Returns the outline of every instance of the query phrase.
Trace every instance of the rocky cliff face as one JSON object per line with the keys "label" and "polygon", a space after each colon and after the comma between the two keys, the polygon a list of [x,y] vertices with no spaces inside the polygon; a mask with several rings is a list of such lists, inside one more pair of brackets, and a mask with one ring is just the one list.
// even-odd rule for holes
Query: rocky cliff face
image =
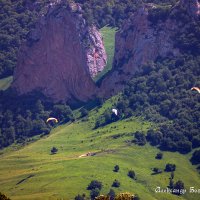
{"label": "rocky cliff face", "polygon": [[154,60],[159,57],[174,56],[179,56],[179,49],[174,47],[174,37],[178,30],[186,26],[181,21],[182,19],[178,20],[171,16],[178,12],[187,12],[187,16],[191,16],[191,20],[194,20],[199,17],[200,13],[200,4],[198,0],[181,0],[172,8],[163,8],[162,12],[163,12],[160,19],[153,19],[157,21],[154,23],[152,22],[153,18],[151,13],[160,8],[153,4],[144,4],[136,13],[131,16],[129,20],[125,22],[121,30],[116,34],[115,55],[114,54],[113,68],[109,75],[103,80],[101,87],[101,96],[108,96],[113,94],[117,92],[123,88],[124,83],[128,81],[137,70],[144,64]]}
{"label": "rocky cliff face", "polygon": [[106,64],[106,55],[101,35],[95,26],[88,26],[82,16],[80,5],[72,3],[67,5],[57,1],[53,4],[50,3],[48,13],[41,18],[41,19],[36,25],[35,29],[30,32],[26,43],[21,48],[19,52],[17,67],[14,73],[14,81],[12,86],[16,89],[19,94],[25,94],[33,91],[38,90],[51,99],[56,102],[61,101],[72,101],[76,100],[81,101],[86,101],[94,96],[96,87],[92,79],[98,72],[102,71]]}
{"label": "rocky cliff face", "polygon": [[115,52],[112,70],[102,81],[98,90],[92,79],[98,72],[102,71],[106,63],[106,55],[101,35],[95,26],[87,26],[85,21],[82,16],[82,11],[79,5],[72,3],[68,6],[63,5],[62,0],[51,0],[49,6],[49,10],[47,14],[43,16],[36,26],[34,30],[29,33],[29,38],[26,44],[21,48],[15,73],[13,87],[17,90],[19,94],[24,94],[35,90],[39,90],[45,95],[56,101],[73,101],[75,100],[86,101],[96,96],[107,97],[117,93],[122,89],[126,82],[132,78],[136,71],[140,69],[142,65],[155,60],[159,57],[175,57],[180,55],[180,45],[175,44],[175,38],[180,33],[184,33],[188,27],[182,18],[182,14],[186,15],[194,25],[200,16],[200,5],[199,0],[181,0],[173,7],[165,7],[161,8],[154,4],[144,4],[126,21],[121,29],[116,35]]}

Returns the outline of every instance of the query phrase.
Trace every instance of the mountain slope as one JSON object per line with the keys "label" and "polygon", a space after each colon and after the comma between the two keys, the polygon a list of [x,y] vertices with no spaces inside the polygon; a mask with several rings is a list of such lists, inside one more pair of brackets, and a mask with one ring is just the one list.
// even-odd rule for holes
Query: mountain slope
{"label": "mountain slope", "polygon": [[[158,167],[164,170],[166,163],[172,163],[176,164],[177,168],[175,172],[175,181],[182,180],[187,188],[191,186],[198,186],[200,177],[196,170],[189,161],[187,156],[176,153],[164,152],[164,157],[161,161],[155,159],[158,149],[148,145],[141,147],[129,142],[133,139],[133,133],[136,131],[146,131],[151,124],[136,118],[132,118],[114,123],[98,129],[93,129],[96,120],[107,108],[112,108],[112,104],[117,100],[111,99],[104,104],[104,106],[97,111],[97,109],[90,111],[88,121],[86,119],[58,127],[53,130],[50,136],[43,138],[36,142],[16,151],[6,152],[1,155],[0,160],[1,164],[0,169],[0,180],[1,192],[6,194],[14,200],[19,199],[56,199],[60,198],[72,200],[78,193],[86,193],[88,197],[90,192],[85,189],[91,181],[95,179],[102,181],[103,185],[102,194],[108,193],[111,187],[112,182],[116,179],[120,180],[121,185],[119,189],[115,189],[116,193],[126,191],[139,194],[142,199],[176,200],[178,196],[169,194],[156,194],[154,191],[156,186],[167,187],[169,181],[170,173],[163,172],[162,174],[155,175],[151,175],[152,171],[151,168]],[[197,199],[198,194],[191,194],[187,193],[178,199]],[[137,180],[130,179],[127,174],[131,168],[136,172]],[[83,158],[79,158],[79,156],[89,152],[95,152],[96,155]],[[51,156],[50,151],[53,146],[58,148],[57,154]],[[119,173],[113,172],[113,168],[117,163],[120,167]],[[115,136],[121,134],[120,138]]]}

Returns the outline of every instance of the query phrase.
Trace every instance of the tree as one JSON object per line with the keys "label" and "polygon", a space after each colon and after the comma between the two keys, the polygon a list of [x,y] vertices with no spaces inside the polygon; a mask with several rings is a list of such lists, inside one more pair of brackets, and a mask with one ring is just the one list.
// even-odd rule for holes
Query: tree
{"label": "tree", "polygon": [[115,179],[113,182],[112,187],[120,187],[120,182],[119,181]]}
{"label": "tree", "polygon": [[5,195],[0,192],[0,200],[12,200],[9,198]]}
{"label": "tree", "polygon": [[113,171],[116,172],[120,171],[119,170],[119,166],[117,165],[115,166]]}
{"label": "tree", "polygon": [[84,199],[81,195],[77,195],[75,198],[75,200],[84,200]]}
{"label": "tree", "polygon": [[135,174],[134,170],[130,170],[128,173],[128,176],[133,179],[135,179],[136,174]]}
{"label": "tree", "polygon": [[44,107],[41,100],[37,100],[35,107],[36,107],[36,113],[42,113],[44,111]]}
{"label": "tree", "polygon": [[13,112],[10,110],[6,110],[6,112],[4,114],[4,120],[7,125],[10,121],[12,124],[13,118]]}
{"label": "tree", "polygon": [[[24,127],[26,135],[29,137],[33,136],[35,133],[31,130],[33,130],[33,120],[32,122],[31,118],[27,117],[29,118],[26,118]],[[50,128],[49,130],[48,134],[50,132]]]}
{"label": "tree", "polygon": [[156,131],[156,132],[153,130],[148,130],[147,133],[147,140],[150,141],[151,145],[155,146],[153,145],[159,145],[163,138],[163,134],[159,131]]}
{"label": "tree", "polygon": [[100,190],[101,190],[103,185],[102,184],[101,182],[97,180],[95,180],[91,181],[92,182],[88,185],[87,189],[89,190],[92,190],[98,188]]}
{"label": "tree", "polygon": [[110,110],[106,110],[103,115],[103,116],[105,120],[105,124],[108,124],[112,122],[112,114]]}
{"label": "tree", "polygon": [[111,188],[108,194],[108,195],[110,198],[110,200],[114,200],[115,196],[115,191]]}
{"label": "tree", "polygon": [[105,101],[105,99],[99,97],[96,99],[96,103],[98,106],[102,106]]}
{"label": "tree", "polygon": [[56,154],[58,150],[56,147],[53,147],[51,150],[51,154]]}
{"label": "tree", "polygon": [[138,194],[135,194],[133,200],[140,200],[140,196],[139,198]]}
{"label": "tree", "polygon": [[81,117],[84,117],[88,115],[88,110],[84,109],[86,108],[82,108],[80,109]]}
{"label": "tree", "polygon": [[185,154],[185,153],[189,153],[192,149],[192,143],[188,141],[181,141],[177,142],[177,148],[179,152]]}
{"label": "tree", "polygon": [[75,200],[85,200],[85,194],[82,195],[78,194],[75,198]]}
{"label": "tree", "polygon": [[5,129],[4,130],[4,131],[6,135],[8,144],[12,144],[15,140],[15,130],[13,126],[11,126]]}
{"label": "tree", "polygon": [[97,188],[93,189],[92,189],[90,193],[91,200],[93,200],[97,197],[99,196],[100,192],[101,191]]}
{"label": "tree", "polygon": [[200,147],[200,135],[196,135],[198,136],[193,137],[192,142],[192,147],[195,148]]}
{"label": "tree", "polygon": [[102,122],[102,118],[98,118],[95,123],[95,128],[94,126],[95,129],[99,127],[103,124]]}
{"label": "tree", "polygon": [[174,179],[174,171],[171,172],[171,177],[169,178]]}
{"label": "tree", "polygon": [[166,164],[165,171],[168,172],[172,172],[176,170],[176,165],[174,164],[168,164],[170,163]]}
{"label": "tree", "polygon": [[172,179],[170,178],[169,184],[169,188],[172,189],[174,188],[174,183]]}
{"label": "tree", "polygon": [[175,151],[177,151],[177,146],[175,142],[173,142],[173,140],[171,138],[167,137],[165,139],[164,137],[160,145],[162,150]]}
{"label": "tree", "polygon": [[0,128],[0,150],[4,145],[4,139]]}
{"label": "tree", "polygon": [[38,120],[33,120],[32,127],[33,125],[33,130],[32,131],[37,133],[38,134],[44,133],[43,132],[43,130],[47,128],[47,126],[43,120],[41,119],[36,119]]}
{"label": "tree", "polygon": [[134,143],[135,143],[142,146],[146,144],[146,138],[144,134],[145,133],[137,132],[139,131],[135,132],[135,136]]}
{"label": "tree", "polygon": [[191,164],[199,164],[200,162],[200,150],[196,150],[192,155],[192,158],[189,160],[193,163]]}
{"label": "tree", "polygon": [[183,193],[181,192],[184,188],[184,183],[180,180],[176,182],[174,186],[174,189],[178,190],[176,191],[178,192],[173,194],[181,195]]}
{"label": "tree", "polygon": [[163,158],[163,154],[164,153],[161,152],[157,153],[157,154],[155,158],[158,159],[162,159]]}
{"label": "tree", "polygon": [[154,169],[153,167],[153,172],[155,172],[151,175],[153,175],[157,174],[162,173],[162,170],[156,167]]}
{"label": "tree", "polygon": [[53,116],[61,121],[61,123],[67,122],[71,120],[74,120],[74,116],[72,111],[70,107],[65,104],[58,104],[53,106],[53,110],[51,114]]}
{"label": "tree", "polygon": [[26,120],[20,115],[19,114],[16,118],[16,126],[15,124],[16,135],[20,136],[24,135],[28,135],[30,133],[26,132],[25,131]]}

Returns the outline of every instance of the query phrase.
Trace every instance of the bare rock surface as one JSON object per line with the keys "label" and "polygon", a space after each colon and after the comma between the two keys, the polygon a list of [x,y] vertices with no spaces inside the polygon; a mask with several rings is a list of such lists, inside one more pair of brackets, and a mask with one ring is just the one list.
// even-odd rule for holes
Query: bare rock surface
{"label": "bare rock surface", "polygon": [[28,93],[37,90],[41,92],[55,102],[64,101],[70,102],[75,100],[80,101],[86,101],[92,98],[95,94],[96,86],[92,79],[96,75],[103,70],[106,64],[107,57],[105,51],[101,34],[100,33],[95,26],[88,26],[81,13],[82,12],[81,8],[78,4],[72,3],[69,5],[63,4],[59,1],[50,4],[47,14],[41,17],[34,30],[30,31],[27,41],[21,48],[19,52],[17,67],[14,73],[14,81],[12,85],[20,95]]}

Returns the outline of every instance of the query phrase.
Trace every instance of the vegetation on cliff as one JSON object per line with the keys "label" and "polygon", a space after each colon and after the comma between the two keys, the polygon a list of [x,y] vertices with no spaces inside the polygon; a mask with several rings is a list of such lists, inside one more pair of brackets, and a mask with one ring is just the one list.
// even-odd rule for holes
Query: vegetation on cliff
{"label": "vegetation on cliff", "polygon": [[[0,78],[6,77],[13,74],[13,71],[16,65],[17,58],[17,54],[20,46],[27,38],[27,34],[33,27],[38,18],[41,14],[45,13],[49,4],[48,0],[40,1],[42,0],[32,0],[28,1],[20,0],[16,1],[6,0],[2,0],[0,3],[1,10],[0,11],[0,74]],[[88,23],[94,23],[100,28],[106,25],[109,25],[113,27],[120,27],[124,20],[126,19],[136,10],[137,6],[141,4],[141,1],[135,0],[126,0],[122,1],[114,0],[105,0],[101,1],[97,0],[76,0],[74,1],[81,4],[83,9],[83,14],[86,19]],[[153,0],[150,2],[161,3],[173,3],[177,0],[165,0],[159,1]]]}
{"label": "vegetation on cliff", "polygon": [[75,0],[75,2],[82,4],[85,16],[89,23],[95,23],[98,27],[102,27],[109,24],[110,26],[115,27],[119,27],[123,24],[124,20],[127,20],[136,10],[142,3],[153,3],[163,5],[173,5],[178,1],[176,0],[125,0],[121,1],[117,0],[101,0],[103,1],[95,0]]}
{"label": "vegetation on cliff", "polygon": [[[5,77],[6,77],[13,74],[13,70],[15,67],[17,59],[17,56],[18,50],[20,46],[26,38],[27,33],[34,27],[34,24],[39,14],[42,10],[46,4],[44,3],[48,1],[42,1],[38,4],[37,9],[30,10],[28,4],[32,2],[21,0],[16,1],[6,0],[1,0],[0,5],[1,9],[0,10],[0,78]],[[33,0],[32,3],[34,2]]]}

